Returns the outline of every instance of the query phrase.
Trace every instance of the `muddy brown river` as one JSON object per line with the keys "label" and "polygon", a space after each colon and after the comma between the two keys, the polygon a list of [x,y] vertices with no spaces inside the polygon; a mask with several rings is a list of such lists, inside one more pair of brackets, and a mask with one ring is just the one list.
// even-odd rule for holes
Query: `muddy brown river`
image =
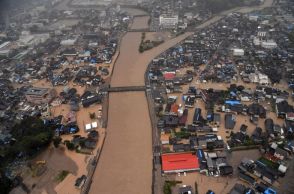
{"label": "muddy brown river", "polygon": [[[106,194],[117,194],[115,193],[125,194],[134,193],[147,194],[151,194],[152,172],[152,133],[145,92],[126,92],[121,93],[110,93],[109,102],[109,115],[106,140],[102,151],[101,156],[94,175],[92,184],[89,194],[101,193]],[[182,35],[163,44],[158,47],[140,54],[138,50],[141,39],[141,32],[129,32],[122,39],[120,50],[120,54],[115,64],[111,82],[111,86],[140,86],[144,85],[144,74],[150,61],[162,52],[187,37],[189,33]],[[145,19],[146,25],[148,20]],[[140,23],[140,28],[143,26]]]}
{"label": "muddy brown river", "polygon": [[[89,194],[118,194],[133,194],[137,193],[144,194],[151,194],[152,172],[152,132],[145,92],[123,92],[121,93],[110,93],[109,102],[109,115],[106,140],[102,151],[101,156],[94,175]],[[148,65],[155,57],[169,48],[175,45],[193,33],[186,33],[173,39],[169,40],[155,48],[140,54],[138,50],[141,39],[141,32],[129,32],[123,37],[120,48],[120,54],[115,64],[110,86],[144,86],[144,74]],[[132,28],[135,29],[148,27],[148,19],[136,18],[146,23],[144,25],[140,22],[134,20]],[[222,17],[215,17],[198,27],[203,28],[220,19]]]}

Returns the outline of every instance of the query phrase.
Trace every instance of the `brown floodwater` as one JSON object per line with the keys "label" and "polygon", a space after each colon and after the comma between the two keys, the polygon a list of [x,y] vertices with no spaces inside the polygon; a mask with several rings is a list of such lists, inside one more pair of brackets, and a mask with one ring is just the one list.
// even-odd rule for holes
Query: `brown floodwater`
{"label": "brown floodwater", "polygon": [[[101,193],[105,194],[118,193],[131,193],[150,194],[152,181],[152,132],[145,92],[124,92],[122,93],[111,93],[109,99],[109,114],[106,140],[94,176],[89,194]],[[144,74],[150,61],[162,52],[187,37],[190,33],[187,33],[174,39],[169,40],[161,45],[142,54],[138,53],[139,44],[141,40],[141,33],[135,32],[129,32],[122,39],[120,50],[120,54],[115,64],[110,86],[131,86],[144,85]]]}
{"label": "brown floodwater", "polygon": [[149,28],[148,21],[150,17],[148,16],[139,16],[141,17],[136,17],[133,22],[131,29],[144,29]]}
{"label": "brown floodwater", "polygon": [[[101,193],[106,194],[118,193],[123,194],[132,193],[151,194],[152,172],[152,133],[145,92],[129,92],[127,93],[111,93],[109,99],[109,112],[108,127],[106,131],[107,135],[100,159],[93,177],[91,188],[89,194]],[[113,74],[111,80],[111,86],[140,86],[144,85],[144,75],[147,67],[151,60],[169,48],[175,45],[193,33],[189,32],[175,38],[168,40],[157,47],[139,54],[138,50],[142,34],[141,32],[128,32],[122,39],[120,49],[120,53],[114,67]],[[136,20],[142,20],[142,17],[135,17],[132,28],[137,30],[142,24]],[[220,17],[217,17],[204,23],[198,28],[202,28],[220,19]]]}
{"label": "brown floodwater", "polygon": [[132,193],[151,194],[152,168],[152,150],[151,127],[148,113],[148,109],[145,94],[144,92],[131,92],[127,93],[114,93],[110,94],[109,116],[107,132],[106,138],[99,162],[96,169],[89,194],[104,193],[102,194],[118,193],[123,194]]}
{"label": "brown floodwater", "polygon": [[143,10],[135,8],[125,7],[120,8],[122,9],[120,10],[125,11],[130,15],[134,16],[143,15],[148,15],[148,13]]}
{"label": "brown floodwater", "polygon": [[123,38],[121,43],[120,54],[115,64],[111,82],[111,86],[139,86],[144,85],[144,74],[148,65],[151,61],[153,59],[161,53],[178,43],[184,39],[193,33],[186,33],[173,39],[171,39],[156,47],[141,54],[140,54],[138,50],[141,39],[142,33],[138,32],[128,32]]}

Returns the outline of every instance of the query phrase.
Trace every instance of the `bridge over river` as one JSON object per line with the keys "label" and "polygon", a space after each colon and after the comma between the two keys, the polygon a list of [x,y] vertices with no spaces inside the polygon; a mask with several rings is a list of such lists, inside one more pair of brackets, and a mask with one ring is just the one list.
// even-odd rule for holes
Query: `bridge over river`
{"label": "bridge over river", "polygon": [[[110,86],[104,89],[109,92],[109,99],[108,122],[106,131],[107,135],[101,154],[94,173],[91,180],[92,183],[88,194],[111,194],[115,193],[126,194],[132,193],[148,194],[152,193],[157,194],[162,193],[163,184],[161,174],[161,167],[159,163],[159,151],[158,147],[159,137],[156,129],[151,122],[151,118],[148,110],[153,108],[147,104],[147,99],[151,98],[149,87],[145,81],[145,73],[149,63],[158,55],[182,41],[194,33],[188,32],[177,37],[166,41],[162,44],[154,48],[143,53],[139,53],[138,49],[141,41],[142,32],[127,32],[121,40],[120,49],[120,54],[115,63],[113,73],[111,79]],[[148,17],[136,17],[133,22],[131,30],[148,29]],[[237,11],[248,12],[255,9],[260,9],[271,6],[273,0],[265,0],[265,3],[261,6],[247,8],[241,9],[236,7]],[[198,26],[197,30],[204,28],[222,19],[225,16],[215,16]],[[219,15],[229,14],[236,9],[233,9]]]}
{"label": "bridge over river", "polygon": [[108,92],[125,92],[140,91],[145,91],[146,89],[146,87],[144,86],[124,86],[120,87],[110,87],[105,90]]}

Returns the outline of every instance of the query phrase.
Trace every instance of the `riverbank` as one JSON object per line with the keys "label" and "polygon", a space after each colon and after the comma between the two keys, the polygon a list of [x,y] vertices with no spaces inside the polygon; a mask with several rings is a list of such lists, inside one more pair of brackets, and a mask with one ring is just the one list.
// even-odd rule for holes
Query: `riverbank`
{"label": "riverbank", "polygon": [[[93,177],[91,188],[89,193],[115,193],[115,191],[122,193],[137,193],[138,189],[142,193],[151,193],[152,169],[152,132],[150,124],[149,115],[145,93],[143,92],[130,92],[126,93],[109,93],[109,106],[107,132],[107,136],[103,150],[102,150],[100,159]],[[148,63],[156,56],[165,50],[187,37],[190,33],[185,34],[169,41],[155,48],[141,54],[137,51],[141,40],[141,33],[133,32],[128,32],[123,38],[120,45],[120,53],[114,67],[111,83],[111,87],[124,86],[136,86],[145,84],[144,76]],[[111,185],[116,185],[115,189]]]}
{"label": "riverbank", "polygon": [[[146,102],[146,95],[142,92],[130,92],[128,93],[120,93],[110,94],[109,99],[109,117],[107,131],[107,137],[105,141],[105,145],[102,151],[100,159],[93,177],[91,188],[89,193],[139,193],[151,193],[152,170],[152,147],[151,136],[152,128],[150,124],[148,109]],[[111,81],[111,87],[128,86],[138,86],[145,85],[144,75],[149,63],[157,56],[169,48],[177,44],[194,33],[188,32],[173,39],[167,41],[157,47],[140,54],[137,50],[141,40],[141,32],[128,32],[121,41],[120,54],[115,64]],[[203,28],[221,19],[225,15],[216,16],[199,26],[198,29]],[[160,192],[160,185],[156,193]]]}

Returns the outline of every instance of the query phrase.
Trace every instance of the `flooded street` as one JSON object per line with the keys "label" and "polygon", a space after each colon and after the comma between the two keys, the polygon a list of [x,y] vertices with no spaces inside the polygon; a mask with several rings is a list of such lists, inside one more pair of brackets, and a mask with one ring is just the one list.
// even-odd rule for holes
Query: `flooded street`
{"label": "flooded street", "polygon": [[[65,134],[61,134],[62,141],[59,146],[52,144],[39,155],[30,161],[30,165],[14,164],[22,173],[14,173],[24,178],[23,182],[32,194],[77,194],[81,193],[100,194],[161,194],[165,178],[161,173],[161,165],[158,157],[153,167],[153,156],[160,156],[160,149],[159,132],[156,126],[157,121],[152,114],[154,108],[152,103],[153,85],[145,80],[145,73],[151,61],[170,48],[175,46],[188,37],[208,26],[220,20],[232,12],[248,12],[270,6],[274,0],[266,0],[264,5],[253,7],[240,7],[225,11],[211,17],[191,31],[183,33],[175,33],[171,30],[155,30],[149,33],[150,14],[133,6],[129,8],[115,4],[107,6],[90,6],[95,4],[96,0],[82,1],[63,0],[53,6],[48,14],[41,14],[46,7],[36,7],[36,14],[50,22],[48,26],[41,25],[42,29],[55,29],[56,34],[49,37],[54,39],[55,50],[43,55],[42,63],[29,57],[30,61],[19,59],[26,64],[15,64],[16,68],[9,68],[1,72],[6,85],[6,78],[15,83],[13,85],[20,92],[10,93],[10,87],[4,88],[7,106],[3,104],[1,111],[13,102],[21,101],[13,111],[18,111],[13,116],[18,119],[26,113],[40,113],[34,104],[39,102],[17,98],[16,94],[26,95],[39,101],[46,97],[47,108],[42,109],[42,117],[54,122],[54,131],[65,130]],[[176,174],[172,175],[174,180],[181,180],[185,184],[194,185],[195,181],[202,185],[199,193],[205,193],[211,185],[215,186],[217,193],[227,193],[238,179],[235,175],[230,183],[228,178],[218,178],[213,180],[209,177],[205,177],[198,173],[189,173],[184,177],[180,177]],[[191,84],[183,86],[186,92],[193,85],[199,89],[226,89],[230,84],[201,83],[194,80]],[[239,131],[241,123],[248,125],[248,134],[252,134],[255,127],[246,116],[239,116],[234,131]],[[51,95],[35,89],[25,93],[26,88],[35,87],[54,89],[58,95],[51,104]],[[243,152],[239,155],[235,154],[230,155],[237,163],[233,164],[235,169],[243,156],[247,154],[255,158],[257,150],[250,152]],[[224,123],[221,123],[217,134],[224,139],[228,138]],[[207,115],[205,104],[202,100],[197,100],[196,106],[204,110],[203,115]],[[21,24],[23,14],[29,14],[29,10],[16,15],[16,24]],[[178,97],[177,104],[184,104],[182,93],[174,94]],[[192,123],[194,109],[189,109],[188,123]],[[24,33],[34,38],[34,43],[40,38],[36,33],[30,34]],[[286,191],[289,187],[289,182],[285,181],[281,188]],[[18,29],[19,25],[12,25],[17,30],[22,28],[31,30],[28,24]],[[98,133],[88,134],[89,126],[93,127]],[[22,189],[18,187],[10,194],[20,194]],[[6,114],[1,114],[2,121],[11,115],[10,111]],[[22,36],[12,47],[22,44]],[[71,149],[67,141],[72,142],[75,149]],[[265,121],[260,119],[258,125],[263,126]],[[104,97],[102,102],[93,103],[100,100],[100,94]],[[282,119],[274,123],[283,125]],[[189,73],[182,68],[182,75]],[[65,44],[59,44],[59,40],[65,40]],[[289,175],[288,179],[293,179],[293,173]],[[158,21],[152,22],[152,29]],[[86,103],[93,104],[88,107],[84,107]],[[225,114],[220,113],[223,122]],[[78,130],[74,135],[68,133],[74,131]],[[29,17],[35,21],[36,17],[34,12],[34,17]],[[165,63],[174,63],[170,59]],[[294,172],[292,163],[290,171]],[[57,122],[56,117],[63,119]],[[32,40],[27,44],[31,47]],[[149,6],[155,6],[153,1]],[[128,14],[123,13],[118,10],[128,12]],[[271,104],[266,104],[269,110]],[[106,4],[111,1],[102,1]],[[8,32],[3,40],[7,38]]]}
{"label": "flooded street", "polygon": [[141,39],[141,32],[128,32],[123,38],[119,57],[115,65],[113,74],[111,82],[111,86],[115,87],[118,86],[137,86],[144,85],[144,75],[147,67],[150,62],[157,56],[164,51],[178,43],[193,33],[189,32],[175,38],[167,41],[157,47],[140,54],[138,50]]}
{"label": "flooded street", "polygon": [[[123,194],[132,193],[151,194],[152,172],[152,133],[145,93],[143,92],[131,92],[123,93],[111,93],[109,99],[109,106],[107,134],[104,147],[102,151],[100,159],[95,172],[89,194],[101,193],[106,194],[118,193]],[[168,40],[159,46],[140,54],[138,50],[142,34],[141,32],[128,32],[122,39],[119,56],[115,64],[111,82],[111,87],[126,86],[144,86],[144,74],[149,63],[158,55],[188,37],[193,32],[188,32],[173,39]],[[138,21],[146,17],[135,17],[133,22],[132,29],[140,29],[147,25],[148,20],[144,19],[143,23]],[[203,28],[220,19],[220,15],[202,24],[198,29]]]}
{"label": "flooded street", "polygon": [[[89,194],[104,193],[102,194],[118,193],[125,194],[130,193],[151,194],[152,172],[152,133],[148,109],[145,92],[130,92],[126,93],[111,93],[109,99],[109,116],[106,139],[99,162],[96,169]],[[151,60],[165,50],[187,37],[190,33],[184,34],[142,54],[138,52],[139,45],[141,40],[141,32],[129,32],[122,39],[120,50],[120,54],[115,64],[111,82],[111,86],[135,86],[144,85],[144,74],[148,65]],[[135,21],[133,25],[145,26]],[[139,26],[133,26],[135,29]],[[136,18],[141,20],[141,17]]]}

